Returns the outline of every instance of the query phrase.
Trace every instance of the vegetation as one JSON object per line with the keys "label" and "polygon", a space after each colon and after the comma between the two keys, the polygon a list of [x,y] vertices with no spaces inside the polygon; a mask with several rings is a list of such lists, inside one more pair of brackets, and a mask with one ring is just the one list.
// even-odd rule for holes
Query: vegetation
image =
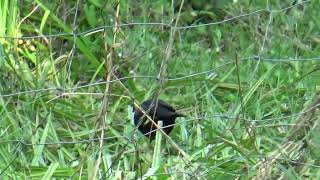
{"label": "vegetation", "polygon": [[[86,1],[0,0],[0,179],[139,179],[222,179],[253,178],[320,179],[320,109],[320,56],[320,27],[319,0],[299,1],[288,0],[282,1],[224,1],[220,0],[202,1],[166,1],[92,0]],[[170,136],[158,133],[155,141],[151,143],[132,124],[132,107],[153,96],[158,96],[188,116],[179,118]]]}

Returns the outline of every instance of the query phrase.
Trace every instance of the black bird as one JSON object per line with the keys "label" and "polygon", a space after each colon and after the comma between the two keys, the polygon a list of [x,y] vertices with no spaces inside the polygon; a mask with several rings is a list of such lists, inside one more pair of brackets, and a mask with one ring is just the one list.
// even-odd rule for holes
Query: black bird
{"label": "black bird", "polygon": [[[185,115],[179,113],[171,106],[162,100],[159,99],[158,101],[155,99],[150,99],[146,101],[145,101],[141,104],[141,108],[152,118],[155,123],[158,123],[158,120],[161,120],[163,123],[163,131],[167,134],[169,134],[173,129],[173,124],[175,123],[175,119],[178,117],[185,117]],[[137,108],[135,108],[134,111],[134,124],[139,127],[138,128],[140,132],[150,139],[150,141],[154,140],[156,133],[155,129],[157,129],[157,127],[149,120],[148,119],[144,113]],[[168,126],[170,127],[165,127]]]}

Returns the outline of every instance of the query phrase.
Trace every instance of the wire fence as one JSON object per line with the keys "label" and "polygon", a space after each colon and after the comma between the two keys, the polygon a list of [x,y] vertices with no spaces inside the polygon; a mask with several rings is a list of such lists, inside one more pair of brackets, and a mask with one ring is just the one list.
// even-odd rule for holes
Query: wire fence
{"label": "wire fence", "polygon": [[[129,136],[112,136],[114,137],[97,138],[93,138],[85,139],[74,141],[61,141],[57,142],[35,143],[29,143],[23,140],[17,140],[19,139],[14,140],[0,141],[0,144],[15,143],[19,143],[25,146],[38,146],[64,144],[73,144],[84,143],[88,143],[101,140],[109,140],[113,139],[122,138],[129,140],[131,139],[126,138]],[[260,122],[277,121],[285,119],[289,119],[295,117],[303,115],[319,107],[320,107],[320,103],[318,103],[306,110],[299,113],[297,113],[281,117],[270,118],[258,119],[242,119],[251,122]],[[209,115],[201,117],[193,118],[189,119],[185,119],[181,122],[172,124],[173,125],[164,126],[161,128],[166,128],[171,126],[175,126],[183,123],[187,123],[195,121],[199,121],[207,119],[218,118],[230,120],[234,120],[238,118],[236,117],[231,117],[226,115],[216,114],[214,115]],[[278,126],[294,126],[298,124],[267,124],[265,125],[259,126],[255,126],[255,128],[275,127]],[[158,130],[153,130],[146,134],[140,135],[139,139],[140,138],[141,138],[145,135],[152,134],[150,133],[154,132]],[[118,126],[120,125],[123,126],[127,124],[116,124]],[[238,130],[243,130],[245,128],[242,128]],[[115,123],[111,125],[115,126]],[[237,130],[238,129],[231,129],[233,130]]]}
{"label": "wire fence", "polygon": [[[11,93],[6,94],[1,92],[0,97],[7,97],[16,96],[24,94],[29,94],[45,92],[51,91],[64,92],[72,91],[73,92],[76,90],[91,87],[105,84],[109,83],[113,83],[124,80],[133,79],[149,79],[159,81],[160,79],[159,77],[155,76],[129,76],[127,77],[123,77],[108,81],[100,80],[98,82],[90,83],[83,83],[86,85],[78,85],[71,88],[55,87],[45,88],[41,89],[37,89],[22,91]],[[320,57],[300,58],[266,58],[255,56],[251,56],[253,57],[247,57],[239,59],[239,61],[245,61],[250,60],[257,61],[258,58],[261,61],[280,63],[287,62],[302,62],[319,61],[320,63]],[[205,71],[199,72],[194,73],[179,77],[165,78],[164,79],[164,80],[169,81],[177,81],[181,80],[195,77],[199,76],[203,76],[208,77],[217,70],[231,64],[235,64],[235,61],[230,61],[228,62],[223,64],[216,67],[216,68]]]}
{"label": "wire fence", "polygon": [[[274,14],[286,12],[292,8],[302,4],[307,4],[313,2],[310,0],[304,0],[293,4],[278,10],[265,9],[261,9],[229,18],[218,22],[212,22],[203,24],[184,26],[177,26],[177,24],[156,22],[152,23],[133,23],[110,25],[102,26],[79,32],[67,32],[52,34],[29,36],[13,37],[15,36],[0,36],[0,39],[22,39],[53,38],[67,36],[77,37],[78,36],[89,36],[98,33],[102,33],[104,30],[112,28],[137,27],[166,27],[170,30],[179,31],[186,30],[208,26],[212,26],[222,24],[242,18],[262,13],[267,13],[271,20]],[[69,88],[61,87],[53,87],[37,89],[23,90],[19,90],[12,93],[13,89],[6,89],[5,92],[0,92],[0,98],[6,98],[23,95],[41,93],[53,92],[59,94],[57,97],[63,96],[70,92],[77,94],[77,90],[102,85],[118,82],[130,79],[148,79],[156,81],[177,81],[186,79],[190,79],[201,76],[208,77],[219,69],[229,65],[233,65],[237,63],[236,60],[228,60],[228,61],[214,68],[199,72],[192,73],[177,77],[167,77],[143,75],[139,76],[130,76],[109,80],[102,80],[92,83],[87,83]],[[306,110],[281,117],[277,117],[258,119],[246,119],[235,116],[230,116],[223,114],[213,114],[195,118],[186,119],[182,122],[173,124],[172,126],[182,123],[186,123],[195,121],[208,120],[215,118],[219,118],[229,120],[233,120],[240,119],[249,122],[256,123],[260,123],[274,121],[278,121],[295,117],[300,116],[320,107],[319,103]],[[89,144],[93,142],[98,142],[121,138],[125,139],[129,142],[134,143],[132,139],[127,136],[113,136],[115,137],[92,138],[68,141],[63,141],[39,143],[29,143],[29,141],[16,139],[12,140],[0,141],[1,145],[12,143],[16,143],[17,145],[28,146],[66,145],[71,144]],[[241,58],[238,61],[248,61],[257,63],[252,75],[255,75],[260,63],[263,62],[273,63],[304,62],[320,62],[320,56],[312,57],[265,57],[260,54]],[[249,158],[242,156],[229,159],[219,163],[202,172],[202,175],[204,175],[228,162]],[[269,124],[254,125],[257,128],[265,128],[279,126],[294,126],[298,124],[282,123],[269,125]],[[320,168],[320,166],[318,165],[290,160],[292,163],[296,163],[302,165],[306,165],[311,167]],[[88,93],[88,95],[103,95],[103,93],[98,94],[92,93]],[[288,160],[288,159],[273,157],[277,160]],[[260,49],[261,53],[265,47],[264,43]],[[261,156],[258,158],[273,158],[271,157]],[[264,39],[268,37],[267,30]],[[225,127],[224,131],[228,129],[230,127]],[[134,132],[128,136],[133,136]],[[231,130],[237,130],[235,127]],[[1,58],[6,56],[0,55]],[[272,23],[270,19],[269,24]],[[1,173],[5,172],[3,169]],[[163,63],[166,64],[165,60]]]}
{"label": "wire fence", "polygon": [[256,10],[252,12],[228,18],[224,20],[216,22],[206,23],[196,25],[182,26],[176,26],[171,23],[164,23],[158,22],[144,23],[140,22],[115,25],[107,25],[94,28],[92,28],[89,30],[81,32],[75,33],[77,32],[65,33],[59,33],[48,35],[40,35],[16,37],[10,36],[0,36],[0,38],[11,39],[30,39],[45,38],[49,38],[65,36],[86,36],[101,32],[109,28],[113,28],[130,27],[135,26],[142,27],[140,26],[160,27],[164,26],[171,29],[182,30],[197,28],[207,26],[212,26],[221,24],[241,18],[261,13],[265,13],[266,12],[271,14],[284,12],[292,8],[302,4],[310,3],[312,1],[310,0],[303,0],[305,1],[300,1],[284,8],[282,9],[277,10],[263,9]]}

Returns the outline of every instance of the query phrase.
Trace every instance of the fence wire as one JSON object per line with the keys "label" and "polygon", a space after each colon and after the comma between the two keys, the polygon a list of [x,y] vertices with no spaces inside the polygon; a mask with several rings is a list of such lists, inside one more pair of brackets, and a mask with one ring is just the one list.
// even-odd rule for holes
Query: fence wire
{"label": "fence wire", "polygon": [[[182,26],[178,26],[171,23],[162,23],[156,22],[146,23],[138,22],[114,25],[107,25],[94,28],[80,32],[67,32],[51,34],[28,36],[14,37],[16,36],[0,36],[0,39],[23,39],[54,38],[58,37],[71,36],[75,37],[82,36],[89,36],[97,33],[101,33],[107,29],[113,28],[136,27],[166,27],[171,30],[181,31],[184,30],[190,30],[202,27],[218,25],[246,17],[262,13],[268,13],[270,18],[269,23],[270,25],[273,14],[281,13],[299,5],[313,2],[310,0],[306,0],[304,1],[299,1],[296,3],[278,10],[264,9],[255,10],[249,13],[243,14],[225,19],[221,21],[194,25]],[[15,92],[7,92],[13,89],[4,90],[6,92],[0,92],[0,98],[6,98],[28,94],[56,92],[62,96],[66,93],[70,92],[77,93],[76,91],[81,89],[118,82],[130,79],[147,79],[157,81],[163,80],[168,81],[177,81],[196,77],[200,76],[209,77],[212,73],[216,73],[218,69],[235,63],[235,60],[230,60],[225,63],[218,66],[213,69],[209,69],[205,71],[197,72],[192,73],[177,77],[165,77],[145,75],[123,77],[108,81],[103,80],[92,83],[87,83],[84,85],[77,85],[71,88],[59,87],[53,87],[38,89],[23,90]],[[238,59],[241,61],[246,61],[257,62],[256,66],[252,74],[252,77],[254,75],[261,62],[276,63],[301,62],[308,62],[312,61],[316,62],[320,61],[320,56],[312,57],[264,57],[261,52],[264,50],[264,42],[259,54]],[[128,142],[132,142],[132,140],[126,136],[118,136],[98,138],[92,138],[68,141],[64,141],[40,143],[30,143],[25,140],[16,139],[12,140],[0,141],[0,144],[3,145],[11,143],[15,143],[24,146],[41,146],[54,145],[85,144],[89,144],[93,142],[105,141],[109,140],[122,138],[127,140]],[[278,121],[295,117],[305,114],[316,108],[320,107],[320,103],[304,111],[285,116],[259,119],[242,119],[242,120],[254,123],[260,123],[274,121]],[[225,120],[234,120],[240,118],[237,116],[230,116],[223,114],[212,114],[201,117],[186,119],[182,122],[171,125],[172,126],[182,123],[187,123],[197,121],[210,120],[214,118],[219,118]],[[214,165],[210,168],[200,173],[205,176],[207,174],[211,171],[218,168],[224,164],[230,162],[250,158],[248,157],[242,156],[229,159]],[[267,124],[255,125],[256,128],[271,128],[275,126],[294,126],[297,124],[282,123],[277,124],[271,124],[274,126],[270,126]],[[290,162],[317,168],[320,168],[320,166],[315,164],[298,162],[299,161],[289,160]],[[273,159],[289,161],[288,159],[276,157]],[[177,173],[187,174],[190,172],[174,172]],[[261,156],[258,158],[273,158],[271,157]],[[264,39],[264,40],[268,37],[267,30]],[[0,54],[1,59],[6,57]],[[133,135],[135,133],[130,133],[129,137]],[[146,178],[151,176],[140,177],[142,178]],[[229,129],[225,126],[225,130]]]}
{"label": "fence wire", "polygon": [[23,37],[5,36],[0,36],[0,38],[11,39],[29,39],[46,38],[50,38],[66,36],[86,36],[101,32],[105,30],[105,29],[116,28],[131,27],[136,26],[140,27],[144,26],[155,27],[166,27],[170,29],[183,30],[197,28],[208,26],[212,26],[221,24],[225,23],[245,17],[261,13],[265,13],[266,12],[271,14],[284,12],[290,9],[299,5],[304,4],[311,2],[311,0],[303,0],[305,1],[300,1],[284,8],[282,9],[277,10],[263,9],[256,10],[252,12],[228,18],[224,20],[216,22],[205,23],[201,24],[184,26],[176,26],[172,23],[152,22],[149,23],[141,22],[126,23],[117,25],[107,25],[94,28],[81,32],[59,33],[47,35],[21,36]]}

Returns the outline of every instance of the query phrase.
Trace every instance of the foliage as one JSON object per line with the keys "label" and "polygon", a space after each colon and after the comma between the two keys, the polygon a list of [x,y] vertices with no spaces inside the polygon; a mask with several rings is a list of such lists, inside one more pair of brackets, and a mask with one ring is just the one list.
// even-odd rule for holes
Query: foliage
{"label": "foliage", "polygon": [[[264,178],[271,179],[284,177],[288,179],[319,178],[319,132],[320,47],[319,0],[297,1],[295,5],[290,1],[215,1],[114,1],[92,0],[86,1],[0,0],[0,176],[9,179],[41,178],[118,179],[133,179],[141,176],[157,179],[189,179],[194,177],[206,179]],[[138,133],[132,123],[132,104],[141,102],[157,93],[163,99],[187,114],[188,118],[180,118],[169,138],[158,133],[156,142],[149,144],[148,140]]]}

